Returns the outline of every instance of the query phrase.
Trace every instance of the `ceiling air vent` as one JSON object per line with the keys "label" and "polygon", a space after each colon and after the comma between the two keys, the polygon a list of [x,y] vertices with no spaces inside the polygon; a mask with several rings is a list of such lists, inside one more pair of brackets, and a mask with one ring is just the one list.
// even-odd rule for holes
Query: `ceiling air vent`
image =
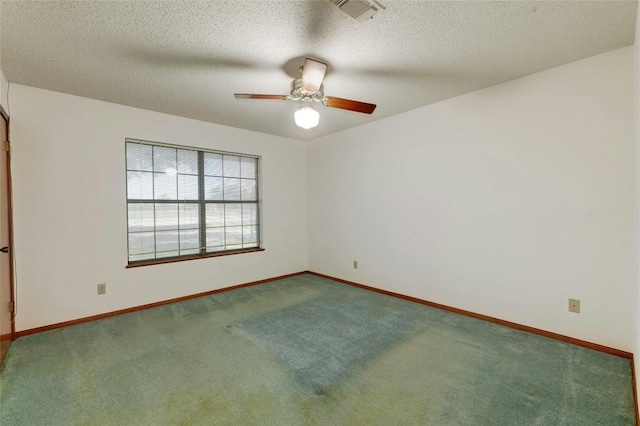
{"label": "ceiling air vent", "polygon": [[328,0],[345,13],[358,21],[362,22],[373,17],[379,10],[385,10],[385,6],[375,0]]}

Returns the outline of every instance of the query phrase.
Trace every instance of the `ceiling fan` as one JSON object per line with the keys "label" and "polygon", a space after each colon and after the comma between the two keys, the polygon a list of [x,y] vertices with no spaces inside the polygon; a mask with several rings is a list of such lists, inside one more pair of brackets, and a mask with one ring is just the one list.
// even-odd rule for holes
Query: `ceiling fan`
{"label": "ceiling fan", "polygon": [[292,81],[290,95],[246,94],[235,93],[235,99],[242,99],[271,100],[291,100],[300,102],[302,105],[296,112],[294,116],[296,125],[305,129],[309,129],[317,126],[319,119],[319,113],[311,107],[314,102],[318,102],[328,107],[344,109],[367,114],[371,114],[375,109],[377,105],[335,97],[325,96],[322,82],[326,73],[327,68],[327,64],[315,60],[310,58],[305,58],[303,66],[301,68],[302,76]]}

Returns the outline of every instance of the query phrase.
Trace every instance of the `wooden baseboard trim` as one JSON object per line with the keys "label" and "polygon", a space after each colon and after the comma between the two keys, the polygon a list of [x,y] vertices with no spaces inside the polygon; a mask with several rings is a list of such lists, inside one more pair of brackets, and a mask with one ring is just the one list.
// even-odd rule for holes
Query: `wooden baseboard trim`
{"label": "wooden baseboard trim", "polygon": [[364,289],[395,297],[428,306],[470,317],[497,324],[568,343],[620,357],[633,360],[633,354],[625,351],[567,336],[524,325],[457,308],[389,291],[342,279],[318,273],[309,270],[308,273],[314,275]]}
{"label": "wooden baseboard trim", "polygon": [[253,286],[269,282],[296,276],[307,273],[360,288],[395,297],[428,306],[497,324],[538,335],[551,338],[565,342],[617,356],[633,360],[633,354],[625,351],[544,330],[457,308],[378,288],[311,271],[304,271],[265,279],[232,286],[158,302],[133,307],[49,325],[15,332],[17,338],[59,328],[116,316],[201,297],[245,287]]}
{"label": "wooden baseboard trim", "polygon": [[253,286],[269,282],[296,276],[306,273],[305,271],[265,279],[213,290],[205,292],[162,301],[133,307],[91,316],[30,329],[19,331],[16,332],[16,338],[74,325],[103,319],[130,313],[138,311],[175,303],[206,296],[212,295],[218,293],[246,287]]}

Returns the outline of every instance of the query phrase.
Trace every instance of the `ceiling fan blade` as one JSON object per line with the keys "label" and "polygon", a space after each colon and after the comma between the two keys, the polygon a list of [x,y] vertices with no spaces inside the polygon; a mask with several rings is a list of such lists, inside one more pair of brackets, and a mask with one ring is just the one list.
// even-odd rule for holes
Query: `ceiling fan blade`
{"label": "ceiling fan blade", "polygon": [[345,99],[341,98],[331,97],[327,97],[325,105],[330,107],[349,110],[362,113],[371,114],[375,109],[377,105],[362,102]]}
{"label": "ceiling fan blade", "polygon": [[327,64],[309,58],[305,58],[302,73],[302,86],[306,89],[310,91],[317,91],[319,90],[325,75],[327,68]]}
{"label": "ceiling fan blade", "polygon": [[240,94],[236,93],[234,95],[236,99],[246,99],[269,100],[287,100],[288,95],[278,95],[256,94]]}

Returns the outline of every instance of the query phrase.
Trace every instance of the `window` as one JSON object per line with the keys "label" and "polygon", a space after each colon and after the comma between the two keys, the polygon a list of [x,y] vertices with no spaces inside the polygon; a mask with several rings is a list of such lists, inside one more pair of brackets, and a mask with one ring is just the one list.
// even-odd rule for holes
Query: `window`
{"label": "window", "polygon": [[241,251],[252,251],[260,247],[259,227],[258,176],[259,157],[254,156],[174,146],[127,139],[126,148],[128,243],[128,264],[188,257],[199,257]]}

